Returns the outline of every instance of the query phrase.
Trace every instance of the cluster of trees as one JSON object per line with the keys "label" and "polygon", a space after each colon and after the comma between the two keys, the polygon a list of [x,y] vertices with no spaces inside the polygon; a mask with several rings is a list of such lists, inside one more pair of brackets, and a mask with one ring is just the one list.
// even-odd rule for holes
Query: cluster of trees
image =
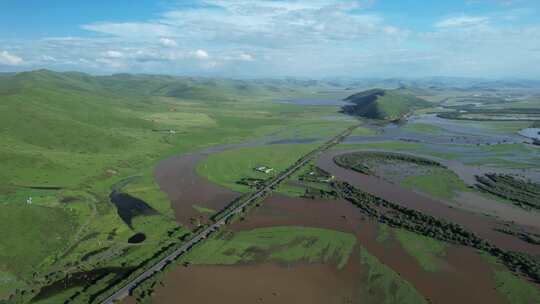
{"label": "cluster of trees", "polygon": [[[448,107],[453,108],[457,111],[451,112],[446,112],[437,114],[438,117],[447,119],[462,120],[489,121],[493,120],[502,121],[507,120],[514,121],[514,119],[497,118],[496,116],[505,115],[503,114],[512,115],[540,115],[540,109],[534,108],[523,108],[493,109],[482,109],[474,108],[470,106],[459,106],[455,107]],[[468,114],[481,114],[487,116],[484,118],[468,118],[464,116]],[[533,120],[533,118],[525,118],[522,120]],[[494,116],[494,118],[487,118],[490,116]]]}
{"label": "cluster of trees", "polygon": [[264,187],[265,183],[265,181],[264,179],[248,177],[244,177],[235,183],[242,185],[249,186],[247,187],[258,189]]}
{"label": "cluster of trees", "polygon": [[395,204],[360,190],[345,182],[336,182],[332,184],[340,196],[354,204],[359,208],[367,215],[391,226],[397,228],[401,228],[446,242],[472,247],[485,252],[498,258],[511,270],[524,275],[536,282],[540,284],[540,258],[520,253],[504,250],[499,248],[485,240],[477,236],[460,225],[430,216],[418,211]]}
{"label": "cluster of trees", "polygon": [[445,167],[438,162],[427,159],[404,154],[384,152],[355,152],[337,156],[333,159],[339,166],[356,171],[363,174],[370,175],[373,173],[369,165],[370,162],[379,162],[398,161],[411,163],[423,166],[440,167]]}
{"label": "cluster of trees", "polygon": [[338,198],[338,193],[334,190],[329,191],[321,189],[310,187],[306,187],[305,191],[302,197],[312,199],[334,199]]}
{"label": "cluster of trees", "polygon": [[496,231],[517,237],[522,240],[529,243],[537,245],[540,245],[540,235],[523,231],[515,231],[511,229],[507,228],[497,228]]}
{"label": "cluster of trees", "polygon": [[540,209],[540,184],[514,177],[507,174],[495,174],[491,173],[483,176],[476,176],[477,184],[476,183],[477,188],[483,191],[513,202],[514,204],[528,209],[529,208]]}

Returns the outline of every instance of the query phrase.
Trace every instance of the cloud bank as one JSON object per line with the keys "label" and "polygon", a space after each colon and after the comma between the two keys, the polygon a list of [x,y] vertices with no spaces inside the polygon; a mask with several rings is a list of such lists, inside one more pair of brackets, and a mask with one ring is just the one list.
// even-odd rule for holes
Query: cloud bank
{"label": "cloud bank", "polygon": [[[293,1],[275,0],[203,0],[192,6],[164,11],[156,19],[124,22],[103,20],[79,26],[90,34],[83,37],[44,37],[35,41],[0,41],[13,47],[0,53],[0,65],[13,66],[24,64],[29,67],[50,67],[60,69],[74,69],[100,73],[123,72],[135,72],[238,77],[268,77],[291,76],[313,77],[342,76],[365,77],[401,77],[439,75],[493,77],[540,77],[540,72],[535,68],[540,62],[540,22],[525,24],[516,21],[526,10],[509,10],[508,6],[515,7],[520,3],[513,1],[501,1],[501,11],[481,14],[466,14],[462,12],[453,12],[440,16],[421,28],[409,26],[407,20],[398,20],[383,10],[378,10],[376,1],[302,0]],[[464,1],[464,6],[481,5],[486,0]]]}

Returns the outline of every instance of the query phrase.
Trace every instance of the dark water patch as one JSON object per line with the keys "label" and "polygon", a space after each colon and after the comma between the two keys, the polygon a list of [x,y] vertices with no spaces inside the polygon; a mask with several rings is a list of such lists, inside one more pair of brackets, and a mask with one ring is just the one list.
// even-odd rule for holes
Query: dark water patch
{"label": "dark water patch", "polygon": [[46,299],[71,288],[87,286],[100,279],[110,274],[114,274],[115,278],[120,277],[132,270],[129,268],[111,267],[109,268],[101,268],[90,271],[73,273],[60,280],[54,282],[49,285],[42,287],[40,291],[31,301],[35,302]]}
{"label": "dark water patch", "polygon": [[37,190],[49,190],[53,191],[62,190],[63,188],[64,187],[54,186],[33,186],[17,185],[17,187],[21,188]]}
{"label": "dark water patch", "polygon": [[132,236],[128,239],[128,243],[133,244],[138,244],[144,242],[146,239],[146,235],[142,233],[136,233],[136,234]]}
{"label": "dark water patch", "polygon": [[527,129],[523,129],[518,133],[522,136],[532,139],[540,140],[540,128],[525,128]]}
{"label": "dark water patch", "polygon": [[113,204],[117,207],[118,214],[123,221],[132,229],[132,219],[137,216],[144,215],[158,215],[159,213],[145,202],[139,199],[128,194],[124,193],[114,190],[110,195],[110,199]]}

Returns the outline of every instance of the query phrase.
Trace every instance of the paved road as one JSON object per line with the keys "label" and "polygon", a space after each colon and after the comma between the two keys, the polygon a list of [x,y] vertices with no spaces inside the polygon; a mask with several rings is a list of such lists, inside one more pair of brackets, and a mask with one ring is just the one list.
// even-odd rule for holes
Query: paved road
{"label": "paved road", "polygon": [[316,149],[305,155],[301,158],[292,166],[272,180],[269,184],[253,193],[246,198],[244,202],[233,209],[222,218],[210,226],[199,233],[172,253],[155,264],[135,278],[128,282],[121,288],[115,292],[109,297],[102,302],[102,304],[111,304],[116,302],[129,295],[130,291],[148,278],[161,271],[169,264],[188,251],[197,243],[205,239],[221,227],[225,225],[227,220],[233,216],[242,213],[243,209],[256,201],[261,197],[272,191],[280,183],[289,177],[299,169],[304,166],[316,156],[322,152],[341,142],[346,137],[356,128],[356,126],[347,129],[324,144]]}

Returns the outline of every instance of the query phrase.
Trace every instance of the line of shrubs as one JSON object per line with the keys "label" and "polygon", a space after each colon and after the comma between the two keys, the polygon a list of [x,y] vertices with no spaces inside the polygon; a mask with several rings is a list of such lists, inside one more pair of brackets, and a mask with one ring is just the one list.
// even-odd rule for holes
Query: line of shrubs
{"label": "line of shrubs", "polygon": [[510,270],[523,275],[529,278],[536,283],[540,283],[540,258],[525,254],[501,249],[462,227],[461,225],[431,216],[418,211],[395,204],[360,190],[345,182],[336,182],[332,184],[342,197],[355,205],[367,215],[391,226],[397,228],[402,228],[423,235],[447,242],[472,247],[484,251],[497,258],[507,266]]}
{"label": "line of shrubs", "polygon": [[540,185],[536,183],[517,178],[507,174],[496,174],[490,173],[483,176],[476,176],[477,185],[475,186],[480,190],[513,202],[514,204],[527,209],[529,208],[540,209]]}

